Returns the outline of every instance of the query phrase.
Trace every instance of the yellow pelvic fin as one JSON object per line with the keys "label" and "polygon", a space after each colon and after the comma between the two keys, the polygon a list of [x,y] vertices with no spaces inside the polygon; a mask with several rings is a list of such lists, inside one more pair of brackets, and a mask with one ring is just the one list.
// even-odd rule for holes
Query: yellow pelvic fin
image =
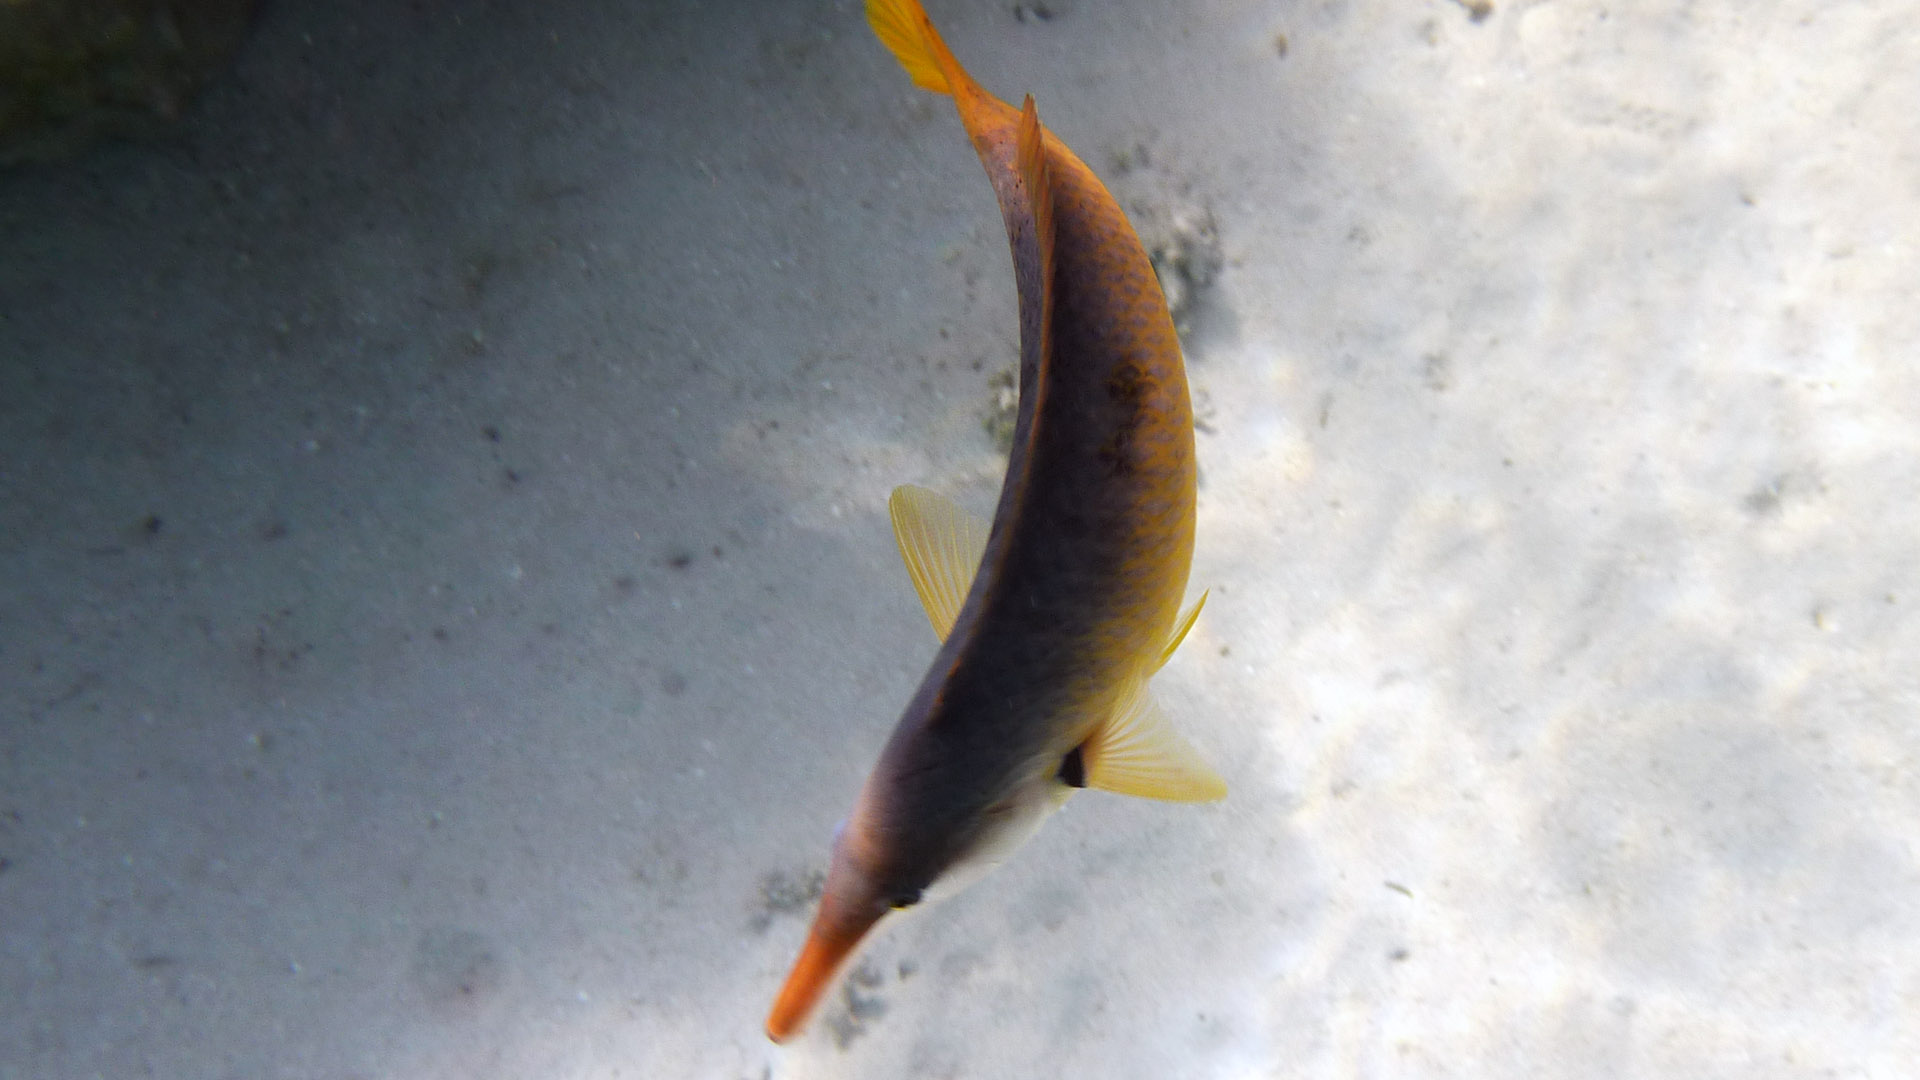
{"label": "yellow pelvic fin", "polygon": [[943,642],[949,635],[974,578],[986,548],[989,528],[950,500],[930,490],[912,485],[902,485],[891,492],[889,510],[897,544],[904,562],[934,630]]}
{"label": "yellow pelvic fin", "polygon": [[1149,693],[1144,679],[1136,683],[1107,720],[1081,748],[1087,786],[1120,794],[1171,801],[1198,802],[1219,800],[1227,794],[1226,783],[1174,729]]}
{"label": "yellow pelvic fin", "polygon": [[1175,629],[1155,666],[1156,671],[1168,662],[1193,626],[1205,603],[1210,590],[1206,590],[1201,596],[1177,621]]}
{"label": "yellow pelvic fin", "polygon": [[957,70],[958,65],[935,30],[918,0],[867,0],[866,10],[869,23],[876,35],[889,49],[918,86],[937,93],[951,94],[952,90],[942,58]]}

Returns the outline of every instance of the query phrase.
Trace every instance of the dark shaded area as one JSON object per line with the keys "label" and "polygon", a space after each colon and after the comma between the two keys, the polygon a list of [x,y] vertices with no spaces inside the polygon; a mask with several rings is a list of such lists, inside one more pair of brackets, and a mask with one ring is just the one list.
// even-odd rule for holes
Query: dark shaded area
{"label": "dark shaded area", "polygon": [[0,167],[21,161],[49,159],[77,152],[99,135],[160,136],[188,107],[193,94],[220,70],[243,41],[255,7],[253,0],[13,0],[0,4]]}

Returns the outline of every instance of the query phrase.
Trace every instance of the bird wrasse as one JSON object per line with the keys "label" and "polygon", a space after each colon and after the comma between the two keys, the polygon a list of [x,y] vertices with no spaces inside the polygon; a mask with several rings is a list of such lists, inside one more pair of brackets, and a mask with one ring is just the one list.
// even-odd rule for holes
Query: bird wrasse
{"label": "bird wrasse", "polygon": [[1151,262],[1117,202],[1080,158],[1041,125],[1030,95],[1018,110],[979,87],[950,53],[917,0],[867,0],[868,22],[918,86],[951,97],[997,196],[1010,245],[1018,292],[1021,347],[1018,410],[1011,458],[990,528],[934,492],[908,485],[894,491],[889,508],[897,543],[941,646],[837,835],[818,914],[766,1023],[776,1043],[797,1034],[863,938],[888,913],[952,891],[1003,859],[1080,786],[1181,802],[1223,798],[1226,784],[1170,726],[1146,687],[1191,627],[1205,598],[1181,613],[1194,543],[1196,474],[1191,407],[1178,340]]}

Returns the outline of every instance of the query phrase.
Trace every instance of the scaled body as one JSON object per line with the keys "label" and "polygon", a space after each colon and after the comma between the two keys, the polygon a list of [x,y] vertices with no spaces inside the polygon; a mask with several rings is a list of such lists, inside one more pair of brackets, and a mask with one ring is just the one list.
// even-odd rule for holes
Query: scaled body
{"label": "scaled body", "polygon": [[1225,785],[1164,723],[1144,688],[1198,612],[1177,620],[1194,544],[1195,465],[1191,409],[1177,338],[1151,265],[1118,204],[1083,162],[1040,125],[1030,99],[1021,111],[984,92],[953,60],[915,0],[868,0],[869,21],[921,87],[950,94],[999,198],[1019,288],[1022,348],[1019,409],[1012,456],[990,532],[932,493],[902,488],[891,503],[897,536],[943,645],[883,751],[836,843],[821,911],[767,1023],[776,1042],[796,1032],[860,938],[890,909],[909,905],[1006,854],[1079,785],[1169,799],[1218,799]]}

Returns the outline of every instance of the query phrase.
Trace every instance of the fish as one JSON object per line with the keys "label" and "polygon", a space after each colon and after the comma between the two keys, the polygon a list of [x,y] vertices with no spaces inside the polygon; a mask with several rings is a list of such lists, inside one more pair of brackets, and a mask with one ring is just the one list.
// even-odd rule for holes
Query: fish
{"label": "fish", "polygon": [[888,914],[955,892],[1006,858],[1079,788],[1191,803],[1224,798],[1226,783],[1172,725],[1148,691],[1148,679],[1170,659],[1204,606],[1206,594],[1182,612],[1195,540],[1197,470],[1191,405],[1180,345],[1152,264],[1120,206],[1088,166],[1040,122],[1030,94],[1017,110],[977,84],[949,50],[917,0],[867,0],[867,21],[918,87],[951,97],[996,195],[1013,258],[1020,322],[1019,399],[1012,453],[990,526],[930,489],[902,485],[888,499],[895,541],[941,645],[836,835],[821,901],[804,944],[770,1011],[765,1032],[777,1044],[798,1034],[864,938]]}

